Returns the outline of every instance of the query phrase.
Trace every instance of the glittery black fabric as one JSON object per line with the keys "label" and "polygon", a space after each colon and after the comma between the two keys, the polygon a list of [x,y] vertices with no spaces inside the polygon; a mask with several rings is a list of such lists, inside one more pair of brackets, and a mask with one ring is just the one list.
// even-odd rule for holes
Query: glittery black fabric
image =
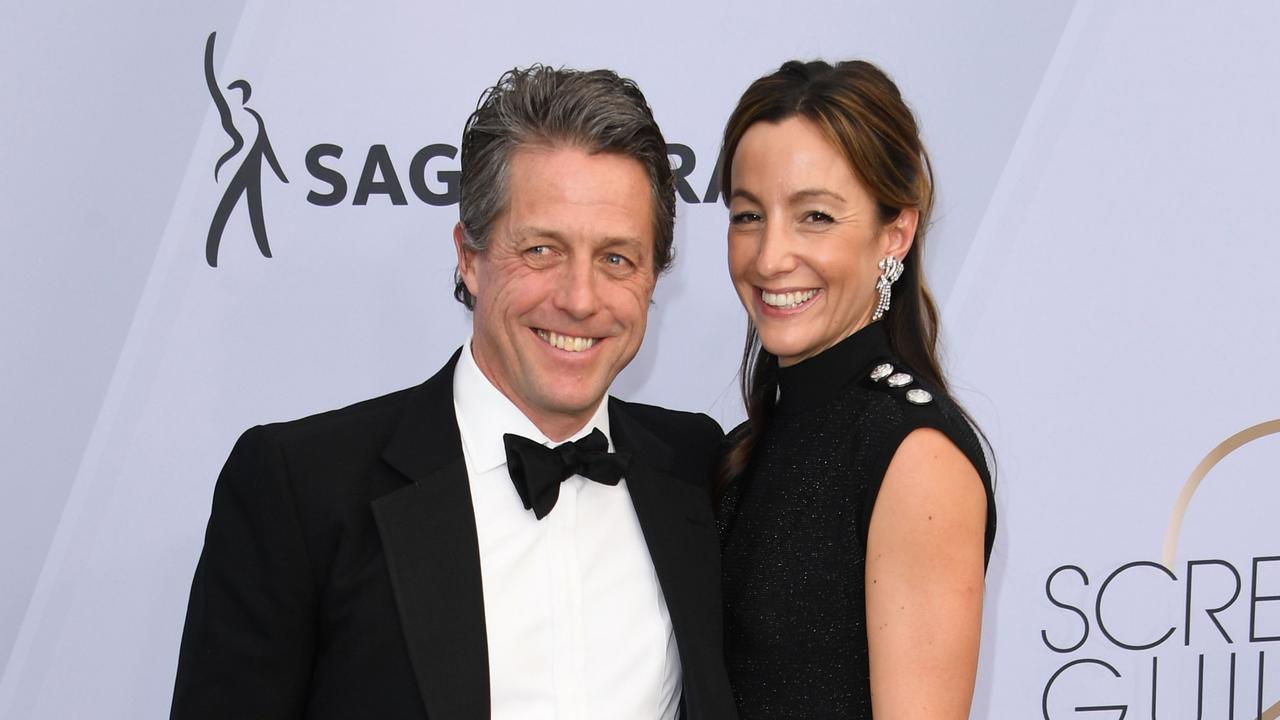
{"label": "glittery black fabric", "polygon": [[[816,357],[780,371],[780,402],[754,453],[748,471],[727,489],[720,505],[727,666],[742,720],[872,719],[865,612],[864,566],[867,526],[878,489],[895,450],[910,431],[929,426],[944,432],[972,461],[988,491],[987,553],[989,557],[996,521],[990,480],[982,446],[957,406],[936,389],[916,381],[898,389],[869,379],[872,368],[887,361],[900,371],[912,372],[893,358],[882,324],[874,323]],[[924,405],[910,404],[905,395],[912,387],[928,389],[934,400]]]}

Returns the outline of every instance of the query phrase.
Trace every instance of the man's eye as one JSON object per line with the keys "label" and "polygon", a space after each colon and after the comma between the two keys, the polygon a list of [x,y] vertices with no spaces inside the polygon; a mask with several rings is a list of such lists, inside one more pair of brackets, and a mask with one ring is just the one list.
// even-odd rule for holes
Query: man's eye
{"label": "man's eye", "polygon": [[753,223],[761,220],[761,216],[757,213],[750,211],[743,211],[731,215],[730,222],[735,225]]}
{"label": "man's eye", "polygon": [[549,252],[549,248],[546,246],[534,246],[527,249],[525,253],[535,256],[539,256],[547,254]]}
{"label": "man's eye", "polygon": [[622,267],[623,266],[630,265],[631,261],[626,257],[617,253],[610,253],[605,256],[605,262],[610,265]]}

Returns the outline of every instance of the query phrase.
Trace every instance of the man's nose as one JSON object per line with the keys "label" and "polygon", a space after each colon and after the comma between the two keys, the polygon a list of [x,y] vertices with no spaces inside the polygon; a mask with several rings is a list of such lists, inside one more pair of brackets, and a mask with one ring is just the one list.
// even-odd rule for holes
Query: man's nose
{"label": "man's nose", "polygon": [[554,297],[557,308],[578,319],[584,319],[596,313],[599,308],[600,300],[598,283],[602,282],[595,271],[591,258],[575,257],[565,264],[565,271]]}

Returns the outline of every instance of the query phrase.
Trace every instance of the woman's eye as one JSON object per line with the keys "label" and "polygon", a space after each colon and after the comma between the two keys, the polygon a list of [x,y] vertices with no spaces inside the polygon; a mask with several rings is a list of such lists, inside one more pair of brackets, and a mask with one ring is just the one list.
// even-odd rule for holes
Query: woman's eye
{"label": "woman's eye", "polygon": [[809,211],[804,217],[805,222],[825,224],[834,222],[834,218],[825,212],[819,211]]}
{"label": "woman's eye", "polygon": [[757,213],[750,211],[743,211],[731,215],[731,224],[744,224],[757,222],[761,220],[761,216]]}

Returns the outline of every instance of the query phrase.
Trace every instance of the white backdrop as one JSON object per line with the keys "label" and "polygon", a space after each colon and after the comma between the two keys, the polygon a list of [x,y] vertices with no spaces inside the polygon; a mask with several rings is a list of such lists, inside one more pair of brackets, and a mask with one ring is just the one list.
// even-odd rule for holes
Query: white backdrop
{"label": "white backdrop", "polygon": [[[509,67],[535,63],[616,69],[642,86],[669,140],[692,150],[691,193],[705,195],[725,116],[747,83],[791,57],[868,58],[892,73],[920,117],[941,187],[928,271],[943,306],[950,376],[997,448],[1001,526],[991,567],[975,718],[1120,718],[1185,718],[1229,716],[1254,718],[1280,701],[1280,625],[1280,483],[1280,389],[1274,168],[1280,167],[1280,9],[1270,4],[990,2],[977,6],[940,2],[647,3],[643,9],[603,8],[599,3],[225,2],[199,7],[141,2],[70,6],[17,1],[0,8],[0,158],[0,238],[8,262],[0,266],[0,617],[0,718],[130,718],[166,716],[183,613],[216,474],[239,431],[253,424],[297,417],[421,382],[466,335],[467,313],[451,299],[453,205],[426,204],[413,189],[413,155],[431,144],[454,145],[479,93]],[[724,270],[725,211],[718,203],[680,203],[676,269],[660,281],[645,347],[614,388],[620,397],[709,412],[728,427],[743,417],[734,381],[744,321]],[[205,39],[216,30],[214,69],[220,86],[246,79],[288,182],[262,171],[263,205],[273,258],[259,256],[243,203],[230,215],[215,270],[203,258],[209,220],[243,153],[213,178],[214,163],[230,146],[204,80]],[[395,205],[385,163],[367,180],[384,189],[356,205],[363,167],[382,145],[406,203]],[[1159,569],[1178,498],[1199,464],[1207,472],[1187,503],[1168,571]],[[457,160],[444,155],[429,160],[421,177],[430,193],[445,193]],[[236,91],[225,91],[248,143],[257,132]],[[332,194],[332,170],[348,185],[335,205],[309,202],[309,193]],[[316,171],[307,154],[325,143],[342,148]]]}

